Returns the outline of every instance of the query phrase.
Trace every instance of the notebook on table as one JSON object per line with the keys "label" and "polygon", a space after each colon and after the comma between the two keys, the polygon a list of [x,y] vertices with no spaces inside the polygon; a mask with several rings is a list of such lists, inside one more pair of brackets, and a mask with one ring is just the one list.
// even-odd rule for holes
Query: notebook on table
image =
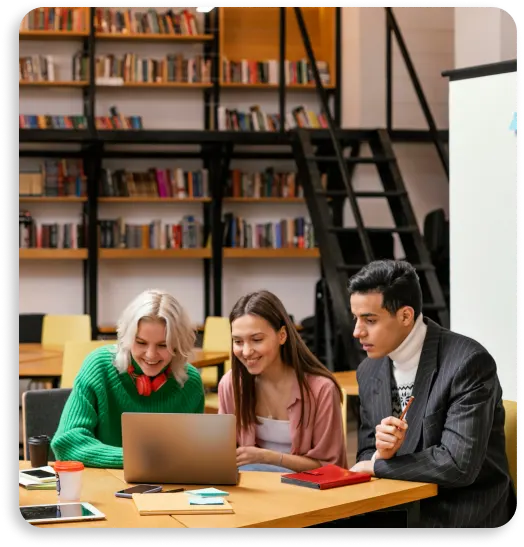
{"label": "notebook on table", "polygon": [[191,505],[190,501],[191,497],[182,492],[173,494],[167,493],[143,494],[132,494],[133,500],[140,515],[189,515],[194,514],[198,515],[217,514],[234,514],[232,506],[227,500],[223,500],[223,504],[219,505]]}
{"label": "notebook on table", "polygon": [[365,473],[355,472],[330,464],[319,468],[299,473],[285,474],[281,475],[281,482],[301,486],[322,490],[327,489],[370,481],[372,475]]}

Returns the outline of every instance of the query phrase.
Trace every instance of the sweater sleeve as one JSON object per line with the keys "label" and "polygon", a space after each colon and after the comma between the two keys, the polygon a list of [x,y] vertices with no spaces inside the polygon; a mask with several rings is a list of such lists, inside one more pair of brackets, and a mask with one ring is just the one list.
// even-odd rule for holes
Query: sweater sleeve
{"label": "sweater sleeve", "polygon": [[304,456],[320,461],[321,465],[334,464],[347,469],[347,461],[346,448],[344,440],[340,395],[336,385],[332,381],[327,381],[322,387],[319,393],[316,403],[317,410],[315,414],[314,427],[312,440],[313,446]]}
{"label": "sweater sleeve", "polygon": [[123,451],[122,447],[116,447],[104,444],[96,438],[94,432],[98,422],[96,399],[94,391],[80,382],[76,382],[62,414],[57,431],[52,440],[51,447],[57,459],[62,461],[73,460],[83,462],[87,467],[118,468],[123,468]]}

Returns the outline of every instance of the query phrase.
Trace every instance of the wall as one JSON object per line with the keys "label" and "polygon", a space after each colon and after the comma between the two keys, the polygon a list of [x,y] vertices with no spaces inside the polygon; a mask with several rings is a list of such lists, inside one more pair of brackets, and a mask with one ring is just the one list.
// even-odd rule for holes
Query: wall
{"label": "wall", "polygon": [[[386,19],[384,7],[376,8],[343,8],[343,28],[349,30],[343,34],[343,125],[348,128],[369,127],[386,127]],[[453,66],[454,8],[392,8],[436,123],[439,129],[448,129],[448,98],[447,81],[441,76],[441,72]],[[434,209],[441,208],[448,212],[449,189],[445,173],[433,144],[395,143],[394,147],[400,170],[409,193],[418,223],[422,230],[425,215]],[[428,129],[415,92],[396,42],[393,37],[393,129]],[[387,202],[375,199],[360,199],[359,203],[366,225],[385,227],[394,225]],[[380,190],[380,183],[375,166],[357,166],[355,173],[354,184],[356,190]],[[352,213],[347,206],[345,222],[349,227],[354,225]],[[396,256],[401,257],[403,252],[397,239]]]}
{"label": "wall", "polygon": [[[343,89],[343,118],[345,127],[362,127],[385,126],[385,21],[383,8],[343,8]],[[201,260],[168,261],[103,261],[100,266],[99,297],[99,324],[112,324],[123,306],[138,292],[152,286],[166,288],[179,297],[195,322],[203,321],[203,268]],[[447,88],[439,72],[453,66],[453,8],[394,8],[439,127],[447,128]],[[289,312],[300,320],[314,313],[314,286],[320,275],[318,261],[306,259],[301,261],[281,260],[228,260],[224,262],[223,312],[227,314],[238,297],[248,291],[264,288],[275,291],[282,299]],[[20,266],[19,312],[79,313],[83,305],[81,264],[76,262],[22,262]],[[200,92],[149,90],[106,90],[97,98],[97,113],[102,114],[115,103],[122,112],[142,114],[147,128],[203,128],[202,96]],[[420,225],[428,211],[438,207],[447,209],[448,193],[447,183],[434,148],[430,145],[396,144],[395,150]],[[425,129],[420,109],[398,52],[395,47],[394,74],[395,128]],[[62,90],[24,90],[20,91],[20,112],[81,113],[81,91]],[[276,207],[231,205],[237,213],[253,220],[274,220],[308,213],[304,205],[283,205]],[[20,42],[20,55],[35,54],[37,44],[40,52],[55,54],[64,70],[68,70],[69,60],[80,44],[72,42]],[[228,91],[223,94],[223,104],[259,105],[278,109],[277,94]],[[154,44],[106,44],[101,44],[96,53],[135,51],[152,56],[163,55],[162,45]],[[391,223],[388,206],[375,203],[363,203],[364,220],[370,225],[385,226]],[[178,217],[185,213],[180,207],[141,206],[139,216],[145,220],[158,217]],[[377,187],[378,181],[374,168],[367,166],[356,169],[355,189]],[[42,211],[43,204],[27,207],[36,215],[77,215],[80,206]],[[115,207],[104,204],[100,212],[108,218],[120,215],[130,218],[137,214],[127,206]],[[318,104],[314,93],[293,93],[288,98],[289,106],[305,102],[316,110]],[[232,166],[248,169],[263,169],[268,164],[236,161]],[[160,161],[132,161],[139,169],[164,164]],[[187,45],[172,45],[173,50],[188,54],[199,46]],[[290,163],[270,162],[284,170],[292,168]],[[352,225],[351,215],[347,212],[346,223]],[[105,166],[115,165],[115,160],[106,160]],[[66,291],[67,298],[58,297]]]}
{"label": "wall", "polygon": [[508,129],[513,113],[517,108],[517,73],[512,73],[450,82],[450,128],[452,137],[450,143],[450,193],[451,329],[471,337],[483,344],[496,360],[504,398],[516,400],[517,319],[516,288],[517,276],[517,210],[517,163],[516,134]]}
{"label": "wall", "polygon": [[517,58],[517,35],[515,22],[507,12],[498,8],[489,8],[485,7],[473,8],[455,8],[455,68],[467,67],[513,59]]}

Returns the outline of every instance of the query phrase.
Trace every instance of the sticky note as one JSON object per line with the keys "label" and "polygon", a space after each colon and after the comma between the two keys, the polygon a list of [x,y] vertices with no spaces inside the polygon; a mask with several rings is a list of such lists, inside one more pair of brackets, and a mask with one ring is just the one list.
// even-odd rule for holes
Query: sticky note
{"label": "sticky note", "polygon": [[190,505],[223,505],[225,500],[221,497],[204,497],[196,496],[194,497],[190,497],[189,501]]}
{"label": "sticky note", "polygon": [[229,493],[218,489],[213,487],[209,487],[211,488],[206,488],[189,491],[186,491],[186,494],[197,496],[206,497],[221,496],[225,496],[229,495]]}
{"label": "sticky note", "polygon": [[513,116],[509,129],[509,130],[513,131],[517,131],[517,113],[515,112],[514,111]]}

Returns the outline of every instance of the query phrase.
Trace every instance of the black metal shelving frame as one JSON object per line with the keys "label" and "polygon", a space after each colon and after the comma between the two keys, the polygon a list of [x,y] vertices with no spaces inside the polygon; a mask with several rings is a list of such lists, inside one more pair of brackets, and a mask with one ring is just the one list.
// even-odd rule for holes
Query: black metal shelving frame
{"label": "black metal shelving frame", "polygon": [[[95,128],[96,89],[95,80],[95,50],[97,41],[94,24],[95,8],[90,8],[90,27],[88,36],[82,39],[84,53],[88,56],[90,69],[88,85],[82,90],[84,115],[87,119],[87,130],[19,129],[19,144],[52,144],[77,145],[75,149],[20,148],[19,157],[79,157],[83,159],[87,178],[88,198],[84,206],[84,214],[88,224],[88,248],[87,259],[83,261],[84,281],[84,311],[91,316],[92,335],[94,339],[100,334],[97,322],[98,296],[98,256],[97,235],[98,213],[98,182],[104,158],[189,159],[200,158],[210,174],[211,201],[203,204],[205,241],[211,235],[212,247],[211,259],[203,259],[204,279],[204,315],[222,315],[222,199],[230,162],[234,159],[294,159],[293,146],[295,131],[258,132],[217,131],[217,109],[220,104],[221,88],[219,80],[219,10],[215,9],[205,15],[205,33],[213,35],[213,39],[203,43],[205,57],[212,60],[212,87],[203,90],[205,128],[201,130],[99,130]],[[311,140],[314,144],[330,143],[334,136],[339,141],[359,141],[368,139],[374,129],[341,130],[341,7],[335,10],[335,71],[337,86],[333,89],[322,89],[326,102],[330,101],[333,126],[328,129],[309,129]],[[433,122],[428,130],[400,130],[391,128],[391,66],[388,61],[387,72],[388,134],[393,142],[435,142],[441,152],[440,143],[448,139],[448,131],[438,131]],[[281,83],[278,88],[278,102],[281,115],[285,114],[286,96],[287,90],[282,77],[285,57],[286,8],[280,8],[279,41]],[[392,13],[388,12],[387,36],[394,35],[403,39]],[[141,150],[114,150],[112,145],[141,145]],[[256,150],[266,146],[279,147],[279,151]]]}

